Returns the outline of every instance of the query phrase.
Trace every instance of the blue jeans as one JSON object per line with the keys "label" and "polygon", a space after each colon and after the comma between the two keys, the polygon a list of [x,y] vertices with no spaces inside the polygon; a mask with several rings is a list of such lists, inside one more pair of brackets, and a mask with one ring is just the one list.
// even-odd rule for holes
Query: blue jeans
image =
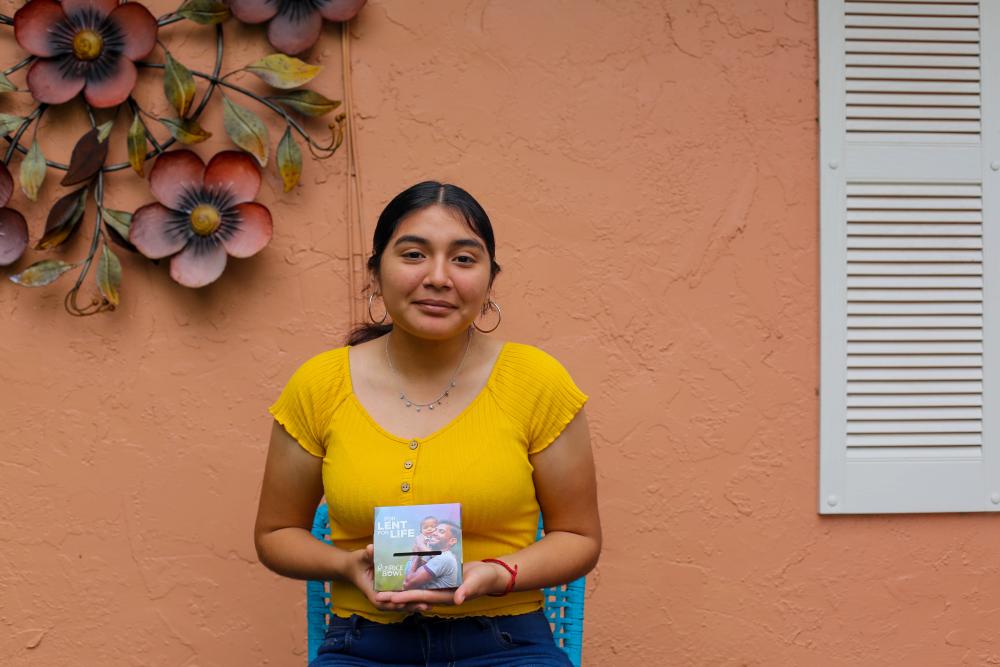
{"label": "blue jeans", "polygon": [[355,615],[347,619],[332,616],[325,639],[310,667],[352,666],[357,667],[390,666],[453,667],[572,667],[566,655],[556,646],[547,620],[541,611],[521,615],[492,617],[478,616],[450,619],[437,618],[414,614],[397,623],[383,624],[372,622]]}

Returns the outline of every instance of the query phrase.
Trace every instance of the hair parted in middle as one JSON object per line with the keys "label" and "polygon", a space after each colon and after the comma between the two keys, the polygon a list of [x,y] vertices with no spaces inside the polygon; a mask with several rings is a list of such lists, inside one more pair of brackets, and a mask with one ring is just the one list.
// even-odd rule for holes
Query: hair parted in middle
{"label": "hair parted in middle", "polygon": [[[448,208],[460,214],[470,228],[484,243],[490,259],[490,287],[501,269],[496,260],[495,240],[492,224],[485,210],[473,196],[459,186],[433,181],[424,181],[409,187],[398,194],[389,202],[379,216],[373,236],[372,253],[367,262],[367,268],[372,279],[377,283],[383,254],[401,221],[414,212],[436,205]],[[392,323],[364,323],[352,330],[345,343],[352,346],[381,337],[392,330]]]}

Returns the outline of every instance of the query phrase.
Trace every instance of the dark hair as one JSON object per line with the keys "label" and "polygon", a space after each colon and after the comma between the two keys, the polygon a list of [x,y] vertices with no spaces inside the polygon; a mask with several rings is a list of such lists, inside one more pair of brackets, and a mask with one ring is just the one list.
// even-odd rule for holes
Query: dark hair
{"label": "dark hair", "polygon": [[456,546],[462,543],[462,531],[460,527],[452,521],[448,520],[441,520],[438,525],[445,525],[449,527],[450,535],[456,539]]}
{"label": "dark hair", "polygon": [[[396,195],[387,205],[379,217],[373,236],[372,253],[367,262],[367,267],[371,275],[378,277],[382,255],[401,220],[414,212],[436,205],[447,207],[460,214],[474,233],[484,241],[490,260],[490,285],[501,270],[495,258],[495,241],[491,222],[486,212],[474,197],[458,186],[434,181],[425,181],[410,187]],[[351,331],[346,341],[346,345],[355,345],[381,337],[391,331],[392,324],[363,323]]]}

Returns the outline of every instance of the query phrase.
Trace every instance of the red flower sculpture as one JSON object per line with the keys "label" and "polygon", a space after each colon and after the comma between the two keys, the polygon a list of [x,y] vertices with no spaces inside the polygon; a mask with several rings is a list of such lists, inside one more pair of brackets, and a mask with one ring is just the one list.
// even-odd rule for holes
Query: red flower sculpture
{"label": "red flower sculpture", "polygon": [[313,45],[320,35],[323,19],[340,22],[347,21],[354,17],[367,0],[230,0],[230,9],[237,19],[245,23],[254,24],[270,21],[267,33],[269,42],[277,49],[289,55],[298,54]]}
{"label": "red flower sculpture", "polygon": [[135,86],[138,73],[133,62],[147,56],[155,46],[157,34],[157,21],[145,7],[136,1],[120,5],[116,0],[35,0],[31,0],[15,13],[13,21],[16,41],[31,54],[39,58],[27,72],[27,84],[34,98],[41,103],[60,104],[71,100],[82,90],[86,101],[95,108],[113,107],[125,101]]}
{"label": "red flower sculpture", "polygon": [[259,191],[261,180],[259,167],[251,155],[238,151],[224,151],[215,155],[206,166],[196,154],[188,150],[176,150],[158,156],[150,174],[150,189],[158,201],[142,207],[134,213],[128,238],[144,256],[155,259],[171,256],[170,274],[175,281],[188,287],[200,287],[215,281],[225,269],[228,255],[242,258],[254,255],[268,244],[272,235],[272,217],[267,207],[252,201]]}
{"label": "red flower sculpture", "polygon": [[15,210],[6,207],[13,191],[13,179],[6,165],[0,162],[0,208],[0,231],[0,266],[6,266],[18,260],[26,248],[28,240],[28,231],[26,221],[22,214]]}

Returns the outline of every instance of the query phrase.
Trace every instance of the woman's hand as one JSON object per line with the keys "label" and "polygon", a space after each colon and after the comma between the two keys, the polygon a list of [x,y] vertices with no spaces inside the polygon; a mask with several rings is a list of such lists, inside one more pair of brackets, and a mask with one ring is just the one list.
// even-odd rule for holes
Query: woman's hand
{"label": "woman's hand", "polygon": [[493,593],[503,593],[506,589],[510,574],[501,566],[497,564],[474,561],[463,565],[463,584],[454,591],[453,604],[460,605],[467,601]]}
{"label": "woman's hand", "polygon": [[394,600],[385,598],[386,593],[375,593],[373,585],[374,570],[373,545],[369,544],[366,548],[348,552],[343,574],[344,578],[358,588],[376,608],[385,611],[423,612],[429,608],[429,603],[419,600]]}
{"label": "woman's hand", "polygon": [[424,611],[429,605],[460,605],[467,601],[475,599],[491,593],[502,593],[506,588],[510,574],[500,565],[476,561],[463,564],[463,583],[455,590],[435,590],[415,589],[398,592],[380,592],[369,598],[378,606],[382,604],[423,605],[424,609],[414,609],[414,611]]}

